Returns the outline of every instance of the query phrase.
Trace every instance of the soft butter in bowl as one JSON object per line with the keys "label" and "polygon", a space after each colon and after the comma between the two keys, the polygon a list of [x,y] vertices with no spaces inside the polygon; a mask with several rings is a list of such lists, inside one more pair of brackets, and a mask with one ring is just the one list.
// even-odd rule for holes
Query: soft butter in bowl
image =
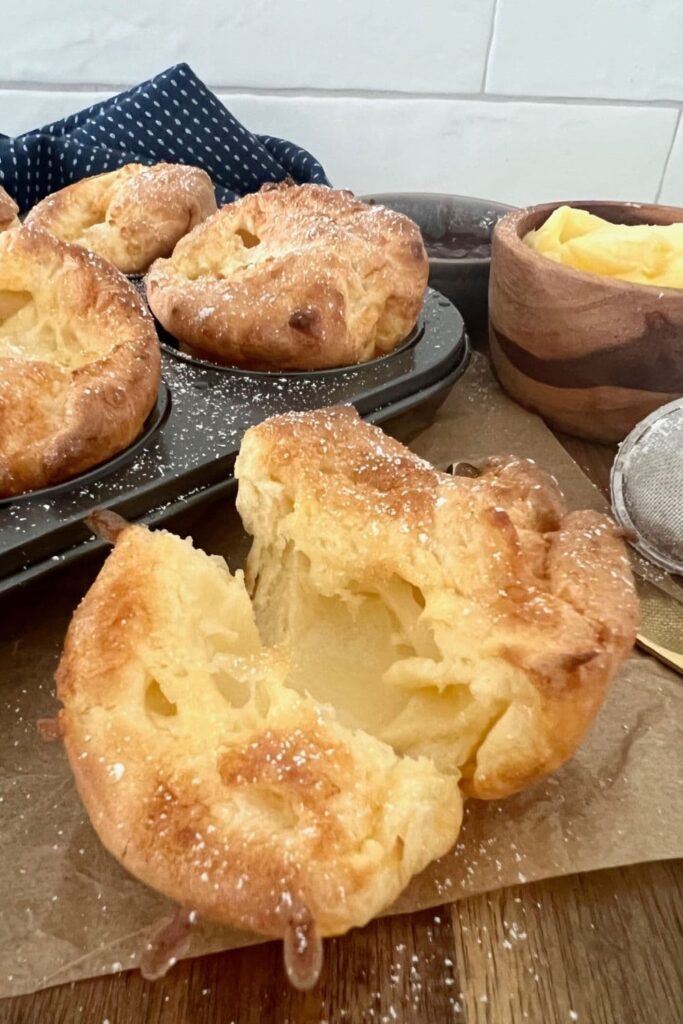
{"label": "soft butter in bowl", "polygon": [[615,224],[585,210],[564,205],[555,210],[540,228],[530,230],[524,240],[532,249],[566,266],[586,272],[652,286],[683,288],[683,223],[662,224]]}
{"label": "soft butter in bowl", "polygon": [[512,212],[499,222],[494,233],[489,301],[489,321],[492,362],[502,384],[512,397],[543,415],[554,427],[592,440],[620,441],[636,423],[656,408],[683,394],[683,208],[619,202],[579,202],[566,204],[546,204]]}

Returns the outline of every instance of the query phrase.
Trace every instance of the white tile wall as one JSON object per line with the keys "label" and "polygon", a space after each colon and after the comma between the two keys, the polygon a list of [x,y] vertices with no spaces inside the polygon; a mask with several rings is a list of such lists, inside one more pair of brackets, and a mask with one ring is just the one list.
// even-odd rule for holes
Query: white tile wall
{"label": "white tile wall", "polygon": [[89,106],[111,94],[112,90],[99,92],[91,91],[79,92],[36,89],[0,88],[0,133],[13,136],[47,124]]}
{"label": "white tile wall", "polygon": [[682,100],[683,96],[683,3],[678,0],[514,0],[499,0],[486,85],[489,91],[515,95],[586,97],[640,100]]}
{"label": "white tile wall", "polygon": [[679,114],[678,127],[663,181],[660,198],[662,202],[674,204],[683,206],[683,116]]}
{"label": "white tile wall", "polygon": [[[222,99],[240,119],[258,131],[294,137],[319,157],[333,182],[360,192],[419,189],[481,195],[520,205],[544,200],[598,197],[649,200],[656,192],[675,126],[677,112],[667,109],[628,107],[451,100],[350,98],[302,98],[223,95]],[[353,140],[352,145],[339,145],[339,139]]]}
{"label": "white tile wall", "polygon": [[594,196],[683,203],[683,126],[674,138],[683,103],[683,0],[499,0],[372,0],[199,0],[190,13],[186,0],[104,0],[88,6],[77,0],[22,0],[3,9],[3,61],[0,70],[0,132],[13,135],[80,108],[184,59],[251,128],[291,138],[312,150],[323,161],[333,182],[362,192],[399,188],[464,192],[518,203]]}
{"label": "white tile wall", "polygon": [[209,82],[220,85],[269,88],[424,89],[431,91],[478,91],[482,82],[490,30],[493,0],[431,0],[424,5],[414,0],[225,0],[199,0],[192,6],[185,0],[105,0],[84,4],[82,0],[9,0],[4,6],[2,78],[62,83],[131,82],[141,80],[170,64],[186,60]]}

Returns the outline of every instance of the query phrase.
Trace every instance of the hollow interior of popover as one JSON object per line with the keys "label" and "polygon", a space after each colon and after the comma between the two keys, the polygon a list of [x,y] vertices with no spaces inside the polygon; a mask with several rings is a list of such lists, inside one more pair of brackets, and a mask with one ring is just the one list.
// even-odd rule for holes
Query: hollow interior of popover
{"label": "hollow interior of popover", "polygon": [[68,310],[55,309],[50,300],[49,292],[5,288],[0,291],[0,357],[46,362],[68,369],[74,370],[97,360],[109,353],[116,344],[117,339],[114,333],[95,329],[82,317],[68,315]]}

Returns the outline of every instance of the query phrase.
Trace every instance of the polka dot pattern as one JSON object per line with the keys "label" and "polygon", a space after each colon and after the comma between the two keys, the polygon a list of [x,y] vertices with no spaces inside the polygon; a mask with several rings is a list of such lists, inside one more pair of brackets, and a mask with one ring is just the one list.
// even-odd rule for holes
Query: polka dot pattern
{"label": "polka dot pattern", "polygon": [[212,177],[219,206],[257,189],[266,182],[292,178],[298,183],[312,182],[330,184],[321,165],[310,154],[288,141],[250,133],[196,76],[187,64],[179,64],[138,86],[59,121],[15,138],[0,135],[0,182],[24,212],[49,193],[90,175],[105,172],[132,162],[151,164],[162,161],[191,164],[201,167]]}

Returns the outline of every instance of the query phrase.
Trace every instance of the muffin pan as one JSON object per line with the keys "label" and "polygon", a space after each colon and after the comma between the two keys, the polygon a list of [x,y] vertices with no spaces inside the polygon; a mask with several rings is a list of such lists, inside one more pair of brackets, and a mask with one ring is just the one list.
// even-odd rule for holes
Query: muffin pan
{"label": "muffin pan", "polygon": [[169,336],[161,334],[163,386],[142,435],[128,449],[96,468],[68,482],[0,502],[0,594],[102,546],[103,542],[93,537],[83,520],[96,509],[110,508],[129,520],[155,524],[236,485],[231,473],[243,433],[250,426],[273,414],[337,404],[354,404],[363,417],[379,424],[415,407],[439,401],[467,367],[469,346],[461,316],[448,300],[430,288],[415,332],[394,352],[364,364],[334,370],[283,373],[251,372],[212,364],[178,352]]}

